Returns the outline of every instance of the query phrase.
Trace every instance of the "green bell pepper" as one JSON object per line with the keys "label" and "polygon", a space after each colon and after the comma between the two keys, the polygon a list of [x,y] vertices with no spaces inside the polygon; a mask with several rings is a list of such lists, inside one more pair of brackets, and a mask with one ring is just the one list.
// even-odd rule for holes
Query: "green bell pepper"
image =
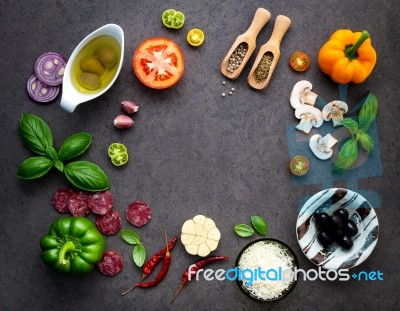
{"label": "green bell pepper", "polygon": [[86,274],[90,272],[94,268],[95,264],[101,260],[105,249],[105,239],[92,222],[84,217],[64,217],[56,220],[52,223],[49,229],[49,233],[41,238],[40,243],[42,251],[42,257],[44,262],[51,267],[61,273],[77,275]]}

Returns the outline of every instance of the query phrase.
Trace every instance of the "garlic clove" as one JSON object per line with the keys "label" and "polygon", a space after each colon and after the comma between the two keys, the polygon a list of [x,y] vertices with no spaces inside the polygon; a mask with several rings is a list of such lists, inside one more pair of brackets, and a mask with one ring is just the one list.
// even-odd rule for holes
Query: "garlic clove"
{"label": "garlic clove", "polygon": [[123,115],[118,115],[114,120],[114,126],[118,129],[122,130],[127,129],[133,126],[134,122],[129,116]]}
{"label": "garlic clove", "polygon": [[122,101],[121,104],[123,110],[128,114],[132,115],[136,113],[138,111],[139,107],[135,102],[131,101]]}

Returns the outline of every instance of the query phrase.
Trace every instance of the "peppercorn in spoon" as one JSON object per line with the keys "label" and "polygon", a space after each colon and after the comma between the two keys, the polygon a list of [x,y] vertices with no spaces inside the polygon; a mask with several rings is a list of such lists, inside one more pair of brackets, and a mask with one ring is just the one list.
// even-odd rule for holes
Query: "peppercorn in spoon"
{"label": "peppercorn in spoon", "polygon": [[266,43],[260,47],[260,50],[249,73],[248,80],[249,85],[254,88],[260,90],[266,88],[270,80],[278,61],[280,57],[280,43],[284,35],[290,26],[292,21],[287,17],[282,15],[278,15],[275,22],[273,31],[271,36],[267,43]]}
{"label": "peppercorn in spoon", "polygon": [[229,51],[226,55],[221,64],[221,71],[223,75],[230,79],[237,79],[250,57],[254,51],[256,46],[256,38],[258,34],[263,27],[269,20],[271,15],[270,12],[262,8],[258,8],[255,13],[254,17],[250,26],[246,32],[238,36]]}

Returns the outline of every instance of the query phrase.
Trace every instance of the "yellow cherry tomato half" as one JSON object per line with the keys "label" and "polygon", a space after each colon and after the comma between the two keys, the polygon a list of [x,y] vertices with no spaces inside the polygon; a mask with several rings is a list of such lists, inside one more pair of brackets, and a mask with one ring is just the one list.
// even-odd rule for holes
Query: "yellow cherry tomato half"
{"label": "yellow cherry tomato half", "polygon": [[200,29],[195,28],[190,30],[187,35],[187,40],[190,45],[195,46],[200,46],[204,41],[205,37],[204,32]]}

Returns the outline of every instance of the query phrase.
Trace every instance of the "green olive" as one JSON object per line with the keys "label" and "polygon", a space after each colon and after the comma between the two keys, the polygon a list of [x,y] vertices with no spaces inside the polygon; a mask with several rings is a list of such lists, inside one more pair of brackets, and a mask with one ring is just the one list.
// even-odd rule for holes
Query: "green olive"
{"label": "green olive", "polygon": [[83,70],[83,71],[96,74],[100,76],[104,73],[105,70],[102,64],[99,60],[92,56],[86,56],[82,58],[80,63]]}
{"label": "green olive", "polygon": [[93,73],[89,73],[85,72],[77,75],[77,79],[80,85],[87,89],[92,90],[93,90],[97,89],[100,85],[100,80],[99,76]]}
{"label": "green olive", "polygon": [[114,48],[109,45],[100,45],[96,50],[96,54],[100,62],[105,66],[109,68],[114,66],[117,63],[118,59],[118,55]]}

